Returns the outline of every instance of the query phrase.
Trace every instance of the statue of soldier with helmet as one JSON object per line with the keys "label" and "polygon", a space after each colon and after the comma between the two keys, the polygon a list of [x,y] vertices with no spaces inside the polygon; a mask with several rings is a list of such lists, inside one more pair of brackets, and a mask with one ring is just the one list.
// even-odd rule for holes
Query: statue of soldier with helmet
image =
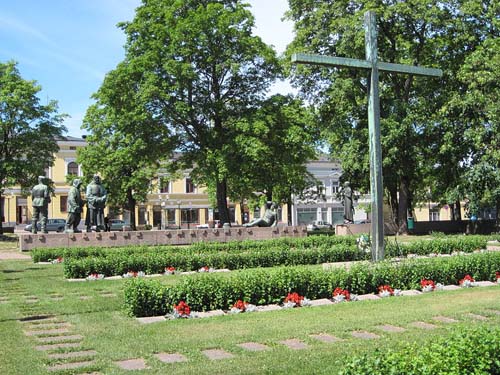
{"label": "statue of soldier with helmet", "polygon": [[81,231],[77,229],[81,220],[81,216],[83,208],[84,202],[81,196],[80,188],[83,182],[79,179],[74,179],[68,194],[68,214],[65,231],[67,233],[77,233]]}
{"label": "statue of soldier with helmet", "polygon": [[47,184],[45,184],[46,180],[46,176],[38,176],[38,184],[33,187],[31,194],[33,211],[32,218],[32,227],[31,231],[35,234],[37,233],[37,225],[39,220],[41,225],[41,229],[42,233],[48,233],[46,226],[47,222],[48,212],[48,205],[51,201],[49,188]]}
{"label": "statue of soldier with helmet", "polygon": [[105,229],[104,216],[104,210],[106,203],[107,198],[107,194],[106,190],[102,184],[100,176],[96,174],[93,176],[93,180],[87,187],[86,191],[87,207],[88,207],[87,214],[86,222],[87,228],[87,232],[91,231],[92,227],[95,227],[96,232],[100,232],[100,231]]}

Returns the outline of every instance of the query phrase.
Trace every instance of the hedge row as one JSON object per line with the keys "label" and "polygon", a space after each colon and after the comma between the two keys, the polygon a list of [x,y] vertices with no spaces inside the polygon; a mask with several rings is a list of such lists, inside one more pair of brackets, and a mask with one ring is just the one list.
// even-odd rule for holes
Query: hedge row
{"label": "hedge row", "polygon": [[386,254],[393,257],[400,256],[406,256],[409,254],[426,255],[431,253],[444,254],[450,254],[454,252],[471,252],[478,249],[485,249],[489,236],[462,236],[453,236],[428,240],[422,240],[401,244],[396,241],[388,243],[386,247]]}
{"label": "hedge row", "polygon": [[456,329],[449,337],[444,337],[425,345],[419,344],[410,344],[399,350],[377,350],[373,353],[356,357],[347,363],[339,373],[339,375],[380,375],[395,374],[418,375],[431,375],[446,374],[450,375],[473,374],[500,374],[500,328],[478,327],[473,329],[469,328],[465,331]]}
{"label": "hedge row", "polygon": [[407,260],[399,263],[383,262],[372,264],[364,262],[352,266],[349,270],[339,269],[327,271],[304,267],[287,267],[246,270],[225,275],[217,274],[202,274],[197,277],[183,278],[175,285],[163,285],[160,280],[133,279],[127,282],[125,288],[126,309],[134,316],[150,316],[166,314],[175,304],[182,300],[189,304],[194,311],[203,311],[217,309],[228,309],[239,299],[258,305],[280,303],[289,292],[296,292],[311,299],[329,298],[336,287],[347,289],[352,293],[361,294],[376,292],[380,285],[387,284],[400,289],[416,289],[423,277],[445,284],[457,284],[467,273],[479,280],[495,280],[495,272],[500,270],[500,253],[479,253],[466,256]]}
{"label": "hedge row", "polygon": [[319,247],[327,247],[339,245],[345,245],[347,246],[356,244],[356,237],[352,236],[315,236],[317,237],[288,238],[284,238],[259,241],[254,240],[236,241],[232,241],[224,243],[218,242],[201,242],[186,247],[172,246],[144,246],[146,245],[108,248],[100,247],[47,248],[43,249],[35,249],[30,253],[34,262],[38,262],[49,261],[61,257],[65,259],[74,258],[95,257],[114,256],[120,253],[129,255],[136,254],[166,252],[205,253],[211,252],[213,253],[221,251],[231,252],[259,250],[296,248],[294,249],[307,249]]}
{"label": "hedge row", "polygon": [[326,262],[350,261],[366,259],[368,255],[359,251],[356,246],[338,245],[334,246],[305,249],[293,249],[285,246],[275,249],[254,250],[245,252],[239,251],[235,252],[223,251],[203,253],[167,252],[154,253],[150,252],[139,254],[128,254],[116,253],[112,256],[106,257],[66,258],[63,262],[65,278],[83,278],[92,273],[100,273],[106,276],[121,275],[129,271],[142,271],[148,274],[156,274],[164,272],[165,267],[172,266],[178,271],[186,271],[197,270],[205,266],[220,269],[239,269],[261,267],[271,267],[284,265],[288,266],[325,263]]}

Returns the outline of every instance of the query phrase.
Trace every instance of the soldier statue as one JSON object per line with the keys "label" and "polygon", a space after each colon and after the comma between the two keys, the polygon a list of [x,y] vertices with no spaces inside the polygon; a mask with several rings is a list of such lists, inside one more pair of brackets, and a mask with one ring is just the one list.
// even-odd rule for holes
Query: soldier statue
{"label": "soldier statue", "polygon": [[105,189],[101,183],[101,179],[99,175],[94,175],[93,180],[87,187],[86,191],[87,207],[87,217],[86,222],[87,228],[87,232],[91,231],[92,227],[95,227],[96,232],[100,232],[100,231],[105,229],[104,216],[104,210],[106,203],[107,197],[107,193]]}
{"label": "soldier statue", "polygon": [[277,208],[277,204],[273,202],[267,202],[267,208],[265,212],[263,217],[255,219],[248,223],[243,225],[245,227],[276,227],[278,222],[277,218],[277,214],[276,210]]}
{"label": "soldier statue", "polygon": [[65,231],[67,233],[74,233],[81,232],[78,230],[78,226],[81,220],[81,216],[83,208],[84,202],[81,196],[80,188],[82,184],[81,179],[75,179],[70,190],[68,194],[68,214],[66,226]]}
{"label": "soldier statue", "polygon": [[38,176],[38,184],[33,187],[31,194],[33,211],[32,220],[32,233],[37,233],[37,224],[40,220],[42,234],[43,233],[48,233],[46,226],[47,222],[48,210],[48,205],[51,201],[49,187],[44,183],[47,177],[43,176]]}

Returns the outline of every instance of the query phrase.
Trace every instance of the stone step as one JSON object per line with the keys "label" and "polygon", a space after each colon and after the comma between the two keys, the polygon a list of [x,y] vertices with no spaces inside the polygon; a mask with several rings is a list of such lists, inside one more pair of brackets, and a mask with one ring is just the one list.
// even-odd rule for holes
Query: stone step
{"label": "stone step", "polygon": [[65,341],[79,341],[83,340],[83,336],[81,335],[70,335],[66,336],[58,336],[42,337],[38,337],[37,340],[42,343],[55,343]]}
{"label": "stone step", "polygon": [[72,369],[76,369],[89,366],[95,364],[95,361],[84,361],[82,362],[75,362],[59,364],[47,367],[47,370],[51,372],[58,371],[68,370]]}
{"label": "stone step", "polygon": [[48,358],[53,359],[63,359],[74,358],[92,356],[97,354],[98,353],[94,350],[87,350],[83,351],[77,351],[62,353],[58,353],[50,354],[49,353]]}

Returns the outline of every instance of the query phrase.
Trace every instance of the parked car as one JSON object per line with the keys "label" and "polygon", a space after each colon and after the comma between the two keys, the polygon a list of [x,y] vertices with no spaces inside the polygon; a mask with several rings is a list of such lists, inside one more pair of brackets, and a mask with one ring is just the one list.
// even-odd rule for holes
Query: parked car
{"label": "parked car", "polygon": [[[65,219],[48,219],[47,222],[46,227],[47,231],[51,232],[64,232],[66,223]],[[25,231],[30,231],[31,233],[32,227],[32,222],[25,227]],[[37,231],[41,231],[41,225],[39,221],[37,224]]]}
{"label": "parked car", "polygon": [[110,219],[109,222],[110,230],[113,231],[122,231],[123,229],[123,227],[128,225],[125,221],[118,219]]}
{"label": "parked car", "polygon": [[333,228],[332,224],[329,223],[325,221],[313,221],[313,222],[307,225],[307,230],[310,231],[325,229],[331,229]]}

